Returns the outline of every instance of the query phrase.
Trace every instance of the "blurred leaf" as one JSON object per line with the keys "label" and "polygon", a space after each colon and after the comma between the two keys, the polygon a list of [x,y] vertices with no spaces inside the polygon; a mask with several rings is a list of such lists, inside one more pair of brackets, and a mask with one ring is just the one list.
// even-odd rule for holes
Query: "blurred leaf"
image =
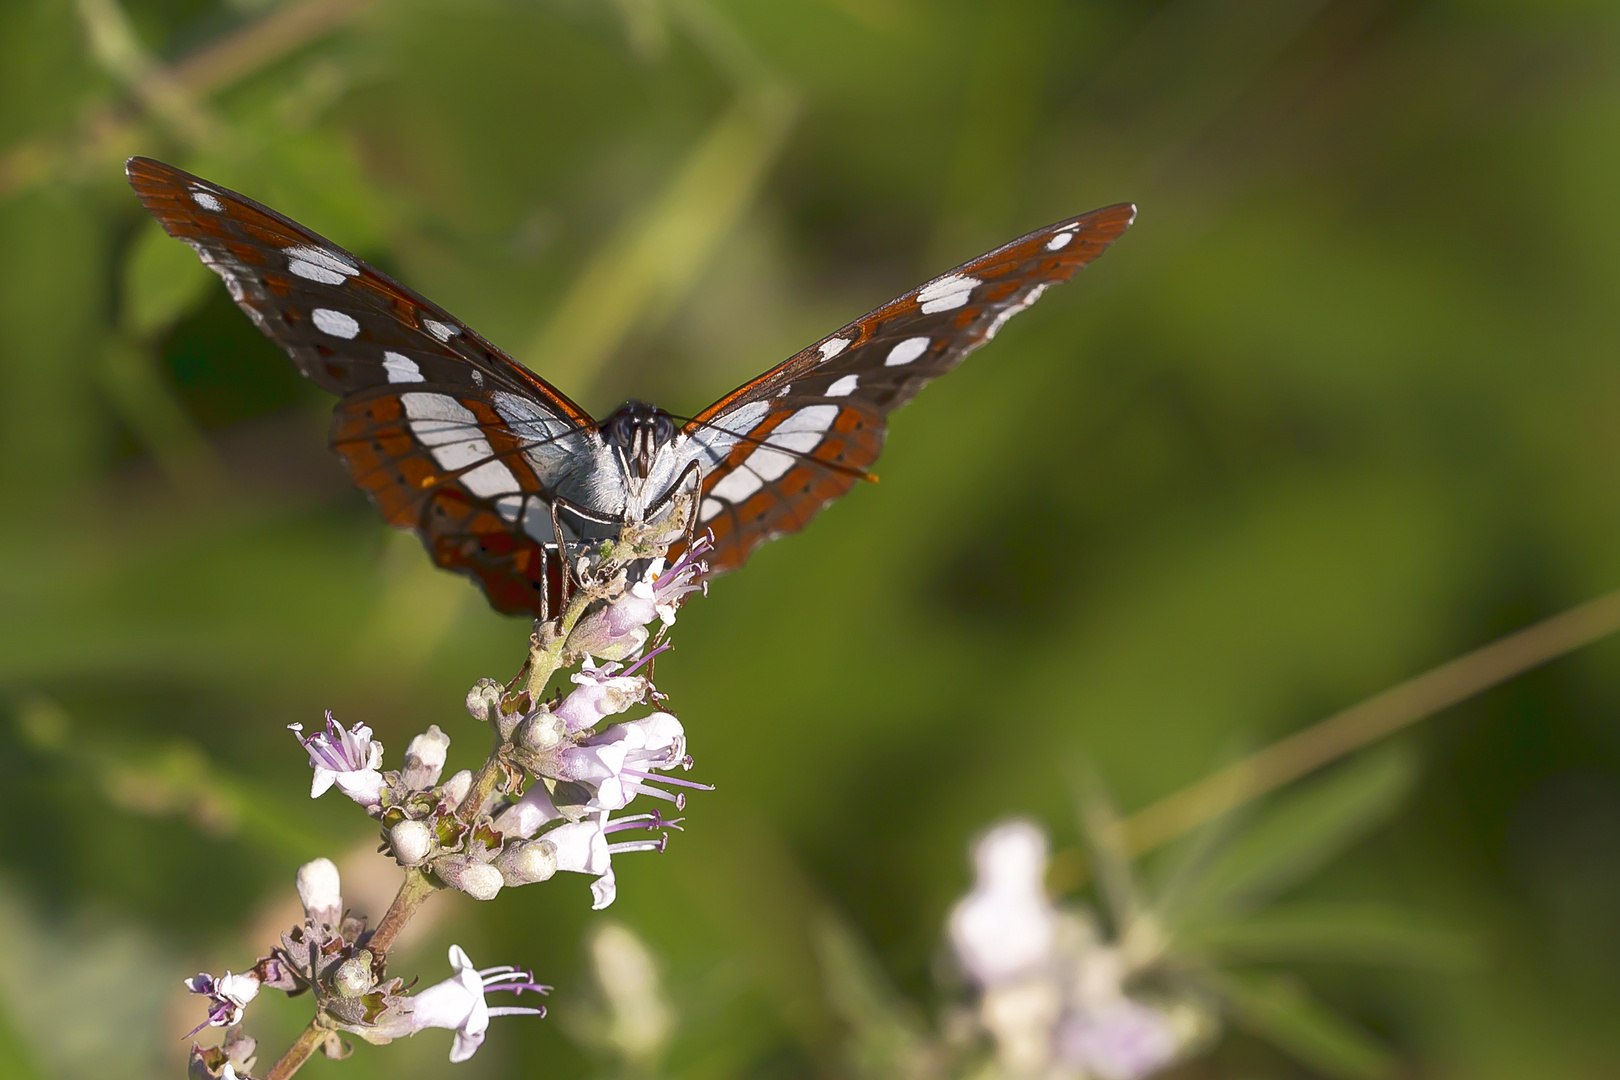
{"label": "blurred leaf", "polygon": [[153,220],[148,220],[140,230],[124,261],[121,311],[123,328],[135,338],[144,339],[153,336],[199,308],[218,279],[200,260],[190,246],[171,237]]}
{"label": "blurred leaf", "polygon": [[[28,1047],[31,1060],[51,1062],[51,1075],[68,1080],[117,1080],[158,1075],[164,1043],[171,1038],[165,1012],[181,974],[181,962],[138,926],[82,911],[45,910],[30,902],[8,878],[0,878],[0,1006]],[[13,1059],[6,1057],[7,1076]]]}
{"label": "blurred leaf", "polygon": [[176,488],[196,492],[218,491],[223,483],[222,467],[214,450],[166,381],[151,348],[117,337],[106,344],[103,367],[103,383],[118,412]]}
{"label": "blurred leaf", "polygon": [[1189,889],[1188,914],[1258,902],[1297,884],[1361,836],[1387,819],[1410,789],[1418,774],[1415,754],[1406,744],[1398,744],[1361,755],[1327,776],[1303,782],[1293,791],[1286,792],[1267,807],[1247,829],[1238,834]]}
{"label": "blurred leaf", "polygon": [[1183,944],[1212,952],[1221,961],[1249,962],[1318,960],[1403,967],[1457,969],[1477,966],[1481,959],[1476,944],[1463,934],[1437,926],[1424,924],[1398,909],[1373,905],[1317,904],[1266,908],[1255,917],[1202,923],[1189,928],[1179,939]]}
{"label": "blurred leaf", "polygon": [[1262,1038],[1311,1067],[1329,1075],[1350,1080],[1372,1080],[1389,1075],[1393,1063],[1386,1050],[1334,1012],[1312,999],[1295,980],[1280,977],[1226,972],[1212,981],[1215,989],[1228,1001],[1237,1025]]}

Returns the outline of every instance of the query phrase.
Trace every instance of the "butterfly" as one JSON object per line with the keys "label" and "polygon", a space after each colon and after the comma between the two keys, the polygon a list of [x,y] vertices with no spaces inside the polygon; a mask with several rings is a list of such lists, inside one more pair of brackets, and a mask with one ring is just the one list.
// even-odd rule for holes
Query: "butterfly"
{"label": "butterfly", "polygon": [[735,569],[766,539],[803,528],[821,509],[868,476],[884,441],[887,415],[996,335],[1006,321],[1103,252],[1134,220],[1135,206],[1120,203],[1045,227],[978,257],[863,316],[740,387],[683,423],[657,407],[633,400],[600,421],[443,310],[323,237],[242,195],[150,158],[133,157],[125,169],[137,196],[170,235],[191,245],[254,323],[316,384],[338,396],[330,444],[391,526],[415,530],[437,565],[475,577],[497,611],[548,618],[565,594],[573,545],[616,536],[625,522],[654,522],[696,502],[695,526],[712,532],[711,573]]}

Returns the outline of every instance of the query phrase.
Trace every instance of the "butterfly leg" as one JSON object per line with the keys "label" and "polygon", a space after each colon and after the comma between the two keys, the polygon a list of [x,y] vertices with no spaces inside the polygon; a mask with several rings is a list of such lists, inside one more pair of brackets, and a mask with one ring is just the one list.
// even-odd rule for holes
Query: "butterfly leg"
{"label": "butterfly leg", "polygon": [[687,487],[688,478],[692,478],[694,482],[691,487],[692,506],[684,526],[685,536],[683,542],[683,550],[689,550],[695,538],[698,521],[699,497],[701,493],[704,479],[704,475],[700,462],[693,460],[684,468],[674,484],[648,510],[646,515],[649,520],[656,518],[657,514]]}

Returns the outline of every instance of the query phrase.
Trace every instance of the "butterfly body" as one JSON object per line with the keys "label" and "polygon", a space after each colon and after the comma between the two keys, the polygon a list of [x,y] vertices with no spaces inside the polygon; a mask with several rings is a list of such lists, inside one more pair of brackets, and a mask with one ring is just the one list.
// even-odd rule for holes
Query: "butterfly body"
{"label": "butterfly body", "polygon": [[132,157],[125,168],[138,196],[170,234],[190,244],[260,329],[286,351],[303,374],[338,396],[330,443],[390,524],[416,531],[437,564],[476,577],[498,611],[541,615],[554,611],[565,586],[563,555],[571,544],[616,536],[624,522],[657,522],[696,497],[696,523],[717,538],[710,562],[716,572],[736,568],[762,541],[803,527],[825,505],[844,494],[879,456],[889,413],[997,333],[1007,320],[1102,252],[1134,219],[1134,207],[1122,204],[1056,223],[988,253],[878,308],[734,391],[683,424],[653,405],[633,400],[600,421],[435,305],[313,232],[245,197],[160,162]]}

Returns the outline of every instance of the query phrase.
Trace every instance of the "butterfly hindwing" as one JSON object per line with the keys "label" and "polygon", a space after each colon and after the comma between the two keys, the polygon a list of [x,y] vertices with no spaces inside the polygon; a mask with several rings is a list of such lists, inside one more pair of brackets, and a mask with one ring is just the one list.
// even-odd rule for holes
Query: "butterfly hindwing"
{"label": "butterfly hindwing", "polygon": [[715,533],[716,547],[710,561],[716,571],[740,567],[754,547],[771,537],[802,528],[827,503],[845,493],[876,460],[884,440],[887,414],[912,398],[929,381],[957,366],[967,354],[993,337],[1010,317],[1032,304],[1049,285],[1065,281],[1109,246],[1133,222],[1134,207],[1123,203],[1048,226],[967,263],[862,317],[721,399],[685,426],[688,435],[701,439],[705,432],[736,433],[723,456],[707,462],[700,518]]}
{"label": "butterfly hindwing", "polygon": [[331,442],[359,485],[393,525],[416,530],[437,564],[477,577],[493,605],[504,613],[541,612],[557,602],[560,573],[544,549],[553,540],[551,500],[577,446],[594,429],[590,415],[450,315],[336,245],[252,200],[160,162],[134,157],[127,165],[129,180],[144,204],[170,234],[192,245],[204,262],[223,278],[233,299],[266,335],[283,348],[307,377],[343,399],[335,406]]}

